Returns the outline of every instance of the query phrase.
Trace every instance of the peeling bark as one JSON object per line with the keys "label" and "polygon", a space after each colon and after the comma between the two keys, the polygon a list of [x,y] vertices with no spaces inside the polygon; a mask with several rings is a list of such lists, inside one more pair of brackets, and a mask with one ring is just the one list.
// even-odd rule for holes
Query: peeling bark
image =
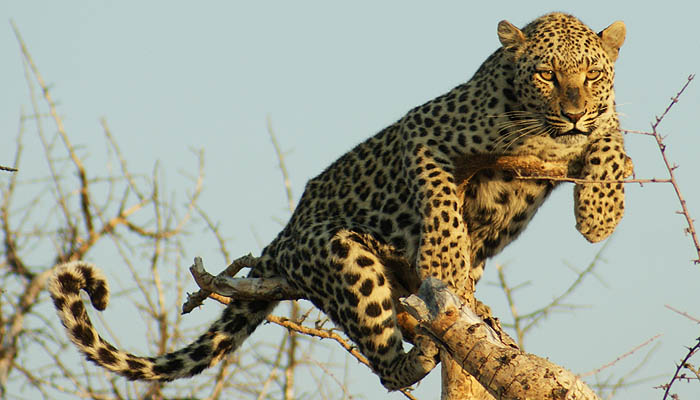
{"label": "peeling bark", "polygon": [[480,318],[474,311],[464,306],[458,297],[449,291],[446,285],[438,280],[430,278],[423,282],[418,296],[413,295],[403,301],[404,308],[419,321],[419,327],[424,329],[465,371],[473,376],[494,398],[507,400],[540,399],[563,400],[591,400],[598,399],[597,395],[573,373],[547,360],[532,354],[525,353],[518,349],[503,343],[498,333]]}

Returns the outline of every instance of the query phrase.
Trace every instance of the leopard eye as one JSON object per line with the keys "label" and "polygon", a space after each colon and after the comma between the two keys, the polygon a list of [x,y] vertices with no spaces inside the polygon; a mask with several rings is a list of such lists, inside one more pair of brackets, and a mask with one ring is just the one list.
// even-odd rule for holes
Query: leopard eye
{"label": "leopard eye", "polygon": [[540,70],[536,72],[538,73],[537,74],[542,80],[547,81],[553,81],[555,77],[554,72],[551,70]]}
{"label": "leopard eye", "polygon": [[593,70],[589,70],[586,74],[586,79],[590,81],[596,80],[597,79],[601,76],[602,72],[600,69],[591,69]]}

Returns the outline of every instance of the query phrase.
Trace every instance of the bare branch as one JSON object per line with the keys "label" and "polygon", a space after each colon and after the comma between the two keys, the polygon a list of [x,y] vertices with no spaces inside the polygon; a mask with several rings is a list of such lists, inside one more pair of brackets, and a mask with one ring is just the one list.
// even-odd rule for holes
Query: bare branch
{"label": "bare branch", "polygon": [[290,211],[294,210],[295,206],[292,193],[291,184],[284,160],[284,155],[277,141],[276,136],[272,127],[271,119],[268,115],[267,120],[267,129],[278,159],[279,161],[279,168],[282,174],[283,178],[283,182],[285,189],[288,202],[288,207]]}
{"label": "bare branch", "polygon": [[700,318],[694,317],[687,313],[679,310],[669,305],[665,305],[665,307],[699,324],[700,324]]}
{"label": "bare branch", "polygon": [[696,75],[690,75],[681,89],[671,101],[660,117],[656,117],[655,122],[651,123],[652,134],[655,139],[661,154],[664,163],[668,171],[671,183],[682,208],[682,213],[686,220],[688,226],[686,230],[690,235],[694,245],[698,257],[693,260],[694,264],[700,264],[700,244],[694,224],[687,207],[686,202],[681,192],[674,173],[676,167],[669,162],[665,152],[666,146],[663,142],[662,136],[658,133],[657,128],[674,105],[678,102],[680,97]]}
{"label": "bare branch", "polygon": [[[610,241],[607,241],[596,254],[593,259],[583,271],[578,272],[576,279],[571,283],[567,289],[557,296],[546,305],[540,308],[530,312],[522,314],[517,311],[515,298],[514,294],[515,290],[523,286],[523,284],[512,287],[508,284],[503,266],[499,265],[496,266],[499,281],[498,284],[505,295],[513,318],[513,328],[515,329],[518,344],[523,347],[525,335],[542,320],[552,313],[554,310],[566,307],[569,308],[574,308],[575,306],[564,304],[565,299],[574,293],[576,289],[582,286],[585,277],[593,273]],[[504,323],[505,327],[509,325]]]}
{"label": "bare branch", "polygon": [[629,351],[619,356],[614,360],[592,371],[587,372],[579,375],[581,377],[591,376],[600,373],[601,371],[614,365],[621,360],[633,354],[642,348],[650,344],[657,339],[663,335],[661,334],[657,334],[644,342],[636,346]]}
{"label": "bare branch", "polygon": [[[258,300],[289,300],[302,298],[303,294],[291,287],[284,278],[232,278],[226,274],[226,270],[217,276],[210,275],[204,268],[200,257],[195,257],[194,265],[189,268],[196,282],[201,289],[227,297],[235,299]],[[235,261],[248,259],[249,256],[245,256]],[[195,296],[196,294],[189,297],[188,302]],[[183,314],[185,309],[191,306],[183,307]]]}
{"label": "bare branch", "polygon": [[[288,330],[289,341],[284,341],[287,347],[287,363],[284,372],[285,380],[283,390],[285,400],[292,400],[294,397],[294,373],[297,363],[296,351],[298,342],[296,334],[293,330]],[[295,205],[292,192],[291,181],[286,166],[283,153],[276,138],[276,135],[272,127],[272,122],[269,115],[267,118],[267,129],[278,159],[279,163],[278,165],[283,178],[283,182],[285,190],[290,213],[294,213]],[[290,320],[297,320],[300,312],[299,304],[295,301],[290,302]]]}
{"label": "bare branch", "polygon": [[[271,315],[267,317],[268,321],[302,334],[323,339],[331,339],[339,344],[359,362],[370,368],[370,365],[367,359],[351,344],[336,333],[328,330],[312,328],[305,326],[288,319]],[[415,399],[408,390],[404,389],[399,391],[406,397],[410,399]]]}
{"label": "bare branch", "polygon": [[[662,400],[666,400],[670,394],[670,390],[674,383],[676,381],[683,378],[681,371],[684,368],[686,368],[686,365],[690,365],[689,360],[694,354],[700,350],[700,337],[696,339],[696,344],[692,347],[689,348],[687,353],[681,361],[681,363],[677,365],[675,372],[668,384],[664,385],[665,390],[664,395]],[[672,394],[672,398],[676,398]]]}
{"label": "bare branch", "polygon": [[[202,304],[207,297],[212,297],[219,301],[227,303],[226,297],[220,298],[216,297],[216,288],[221,285],[224,290],[227,283],[232,282],[226,279],[234,276],[242,269],[246,267],[254,267],[258,261],[258,259],[249,254],[235,260],[223,271],[214,277],[205,270],[200,257],[195,257],[194,264],[189,268],[195,280],[200,286],[200,290],[192,294],[188,294],[187,300],[182,307],[182,314],[186,314]],[[231,289],[233,293],[237,289]],[[244,288],[242,292],[246,292]]]}
{"label": "bare branch", "polygon": [[[4,236],[4,250],[5,262],[18,274],[25,277],[25,279],[31,280],[33,276],[18,254],[18,246],[16,242],[16,235],[10,223],[10,206],[14,195],[17,182],[17,175],[13,174],[10,179],[10,183],[3,191],[3,195],[2,204],[0,204],[0,222]],[[20,130],[17,137],[17,148],[16,148],[14,165],[18,166],[22,156],[23,148],[21,139],[24,132],[24,127],[23,118],[20,118]]]}
{"label": "bare branch", "polygon": [[[492,154],[470,156],[468,160],[457,160],[455,176],[457,181],[466,182],[478,171],[486,169],[493,169],[513,172],[518,179],[537,180],[546,180],[561,181],[582,184],[596,183],[600,184],[613,183],[670,183],[670,179],[659,179],[655,178],[647,179],[596,180],[583,179],[572,176],[572,170],[567,162],[559,161],[545,161],[535,156],[516,156]],[[627,177],[633,175],[633,162],[628,158],[625,163],[623,176]]]}
{"label": "bare branch", "polygon": [[63,141],[67,151],[76,168],[81,185],[80,192],[82,210],[88,234],[90,235],[94,232],[93,217],[90,209],[91,205],[91,201],[89,194],[87,174],[81,159],[78,156],[74,148],[69,139],[62,121],[56,109],[56,105],[51,96],[48,87],[45,83],[26,46],[16,25],[11,20],[11,24],[21,49],[22,53],[43,93],[43,96],[49,107],[50,114],[53,118],[59,134]]}
{"label": "bare branch", "polygon": [[100,121],[103,128],[104,134],[115,153],[120,165],[122,172],[123,177],[125,178],[128,183],[129,188],[136,193],[137,197],[142,200],[146,197],[140,190],[136,184],[134,177],[131,173],[127,166],[127,163],[116,141],[112,135],[111,130],[108,125],[106,118],[101,118]]}

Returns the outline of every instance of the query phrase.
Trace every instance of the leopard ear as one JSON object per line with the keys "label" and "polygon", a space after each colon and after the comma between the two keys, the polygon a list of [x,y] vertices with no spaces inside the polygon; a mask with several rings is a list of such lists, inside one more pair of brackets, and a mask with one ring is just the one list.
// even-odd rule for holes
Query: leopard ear
{"label": "leopard ear", "polygon": [[499,22],[497,31],[499,39],[506,52],[513,53],[517,53],[520,48],[524,45],[526,39],[522,31],[506,20],[503,20]]}
{"label": "leopard ear", "polygon": [[617,59],[619,50],[624,42],[626,34],[626,25],[621,21],[616,21],[598,34],[602,41],[604,49],[613,62]]}

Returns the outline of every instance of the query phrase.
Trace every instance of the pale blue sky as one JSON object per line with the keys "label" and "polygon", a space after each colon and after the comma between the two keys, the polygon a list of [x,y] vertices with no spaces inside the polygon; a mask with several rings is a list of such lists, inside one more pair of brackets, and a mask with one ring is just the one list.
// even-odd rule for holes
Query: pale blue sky
{"label": "pale blue sky", "polygon": [[[31,110],[19,49],[8,21],[14,19],[52,91],[72,141],[87,148],[89,168],[102,169],[104,144],[99,118],[105,117],[134,171],[148,174],[159,159],[167,175],[168,188],[183,196],[192,188],[179,172],[196,166],[190,148],[203,149],[206,155],[206,180],[201,205],[220,225],[234,256],[260,249],[255,234],[265,242],[273,238],[287,214],[276,158],[266,132],[266,116],[270,116],[282,148],[289,151],[286,159],[297,198],[305,182],[354,145],[399,118],[403,113],[469,79],[481,62],[497,47],[496,25],[502,18],[520,26],[544,13],[557,10],[573,13],[597,31],[620,19],[629,30],[617,64],[617,98],[624,128],[645,131],[690,74],[700,72],[700,37],[697,33],[698,4],[685,1],[483,2],[478,7],[469,2],[336,2],[30,1],[0,2],[0,60],[0,131],[6,145],[0,147],[0,165],[12,162],[20,110]],[[656,334],[663,333],[658,349],[636,378],[664,375],[620,394],[618,398],[661,399],[661,391],[650,387],[666,383],[675,363],[699,334],[697,326],[664,308],[665,303],[700,317],[700,267],[691,264],[694,253],[670,185],[627,185],[627,213],[608,248],[597,274],[607,285],[591,279],[572,301],[590,306],[571,314],[556,314],[540,325],[527,341],[528,350],[580,373],[595,369]],[[476,294],[507,322],[509,314],[500,291],[487,284],[496,280],[494,263],[507,263],[510,282],[533,281],[518,297],[520,310],[536,309],[557,294],[575,278],[567,263],[583,269],[601,246],[588,244],[574,229],[570,185],[557,190],[520,239],[489,264]],[[691,213],[700,220],[700,127],[700,82],[694,82],[660,128],[667,135],[668,157],[680,166],[677,174]],[[652,138],[631,134],[625,139],[639,178],[666,176]],[[209,235],[187,244],[188,259],[196,255],[218,260],[217,245]],[[383,392],[376,378],[352,368],[350,378],[369,399]],[[420,399],[439,398],[439,376],[436,372],[415,392]],[[641,358],[644,351],[610,369],[618,376],[626,374]],[[39,159],[23,164],[22,175],[45,174],[45,164]],[[698,398],[700,383],[677,385],[683,399]],[[93,260],[114,275],[121,266],[92,253]],[[145,349],[142,335],[128,344],[132,350]],[[39,146],[35,138],[27,138],[27,147]],[[219,312],[213,310],[207,319],[213,320]]]}

